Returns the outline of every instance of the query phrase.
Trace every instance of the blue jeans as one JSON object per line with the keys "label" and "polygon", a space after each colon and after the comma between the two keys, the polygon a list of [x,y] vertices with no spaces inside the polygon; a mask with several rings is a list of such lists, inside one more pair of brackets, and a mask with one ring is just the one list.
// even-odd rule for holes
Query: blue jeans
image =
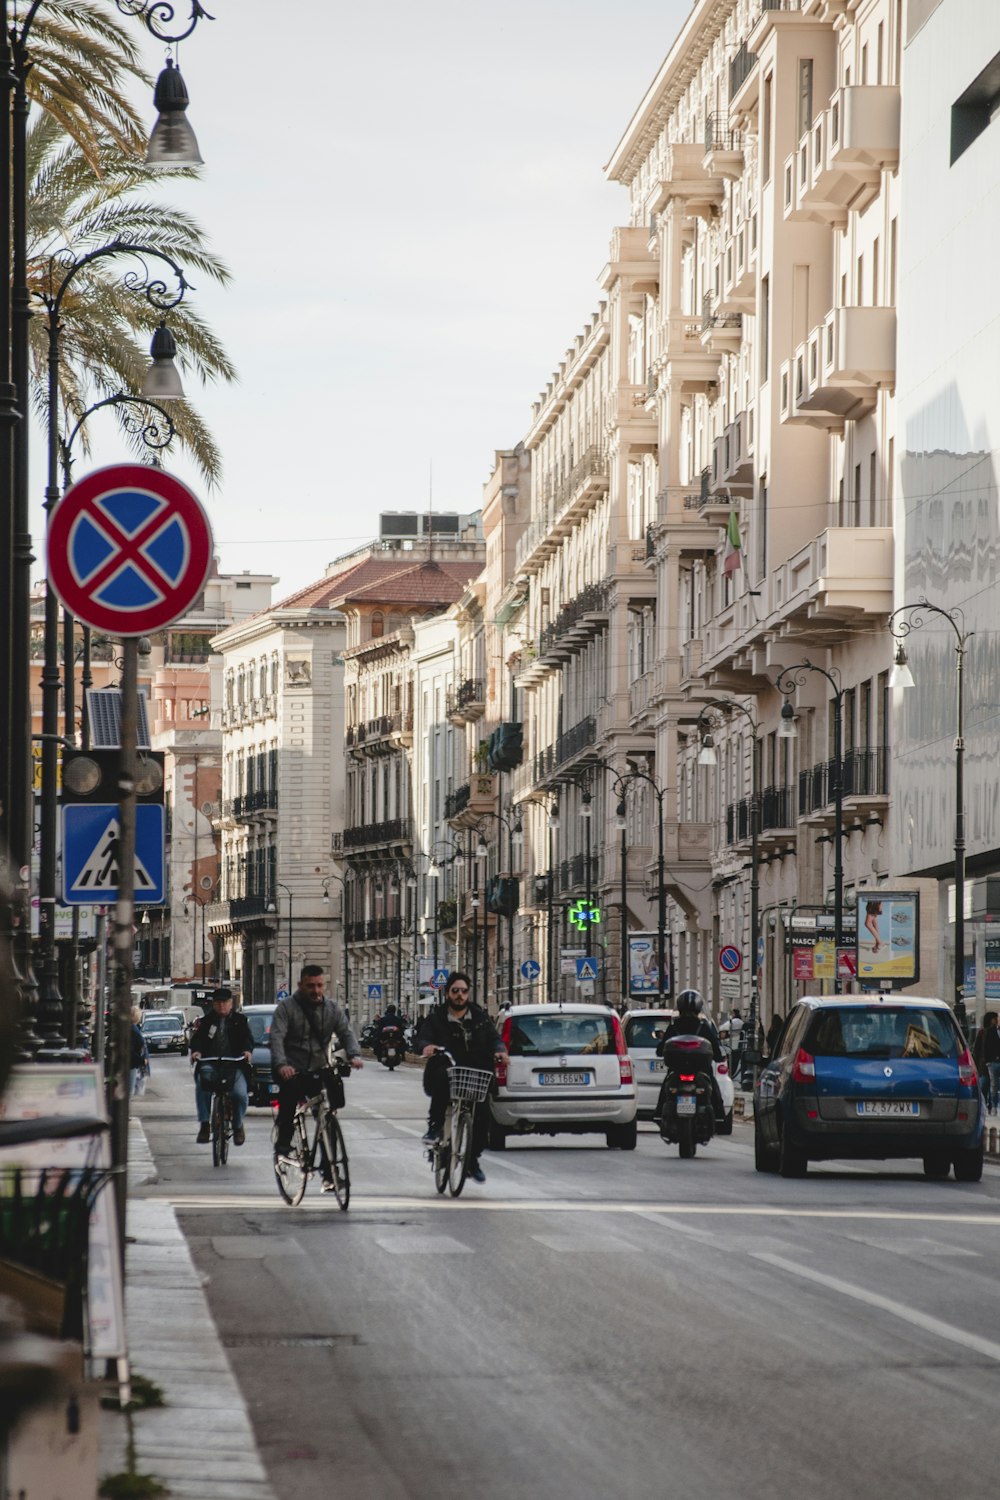
{"label": "blue jeans", "polygon": [[[213,1091],[218,1077],[218,1066],[205,1062],[196,1069],[195,1080],[196,1101],[198,1121],[202,1124],[209,1124]],[[232,1067],[234,1074],[231,1091],[233,1106],[233,1124],[236,1129],[241,1128],[248,1103],[247,1081],[241,1068]]]}
{"label": "blue jeans", "polygon": [[987,1107],[996,1111],[1000,1092],[1000,1061],[995,1061],[987,1064],[988,1082],[989,1086],[987,1092],[989,1096],[987,1100]]}

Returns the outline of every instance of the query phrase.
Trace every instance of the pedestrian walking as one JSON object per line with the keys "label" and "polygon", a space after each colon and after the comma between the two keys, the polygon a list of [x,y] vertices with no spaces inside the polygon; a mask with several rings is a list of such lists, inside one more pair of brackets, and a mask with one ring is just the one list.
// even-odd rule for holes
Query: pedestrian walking
{"label": "pedestrian walking", "polygon": [[984,1014],[983,1026],[977,1035],[973,1044],[973,1056],[981,1081],[986,1109],[989,1114],[996,1114],[1000,1100],[1000,1031],[997,1011],[989,1011]]}
{"label": "pedestrian walking", "polygon": [[141,1029],[142,1012],[139,1006],[133,1006],[131,1013],[130,1042],[129,1090],[130,1097],[140,1097],[145,1093],[146,1081],[150,1073],[150,1063],[148,1045]]}

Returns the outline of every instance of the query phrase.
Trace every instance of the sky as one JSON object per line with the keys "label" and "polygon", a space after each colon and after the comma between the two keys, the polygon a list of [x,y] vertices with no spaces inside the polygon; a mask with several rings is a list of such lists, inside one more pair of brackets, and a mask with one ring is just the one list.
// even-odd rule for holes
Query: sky
{"label": "sky", "polygon": [[[692,0],[622,0],[612,9],[593,0],[432,0],[340,5],[314,0],[216,0],[178,57],[205,166],[198,184],[164,183],[162,197],[196,214],[234,277],[226,289],[197,285],[192,298],[223,340],[240,373],[238,385],[188,389],[223,450],[224,479],[211,493],[183,456],[165,464],[201,494],[210,512],[222,571],[274,572],[278,598],[320,576],[329,561],[375,534],[380,510],[425,510],[477,510],[496,449],[511,447],[526,433],[533,401],[600,300],[598,281],[613,226],[627,222],[627,190],[605,180],[603,169],[685,19]],[[94,419],[94,465],[126,459],[110,415]],[[146,65],[155,76],[165,52],[147,38]],[[36,460],[31,485],[38,494],[45,484]]]}

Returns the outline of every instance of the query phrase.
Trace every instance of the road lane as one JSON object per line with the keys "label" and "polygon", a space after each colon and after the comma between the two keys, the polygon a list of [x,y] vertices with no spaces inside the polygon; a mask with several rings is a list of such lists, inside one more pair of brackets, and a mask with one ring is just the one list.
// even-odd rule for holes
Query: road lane
{"label": "road lane", "polygon": [[195,1147],[190,1084],[182,1062],[157,1060],[152,1089],[140,1106],[161,1179],[148,1190],[175,1200],[279,1496],[507,1496],[519,1490],[546,1497],[636,1496],[689,1490],[711,1495],[903,1498],[952,1486],[957,1472],[971,1495],[993,1490],[993,1463],[976,1435],[992,1425],[1000,1372],[984,1342],[998,1324],[994,1274],[1000,1242],[1000,1173],[989,1167],[982,1185],[928,1182],[918,1165],[819,1166],[802,1182],[755,1174],[748,1130],[683,1162],[644,1129],[635,1153],[613,1152],[584,1138],[519,1143],[484,1158],[489,1181],[455,1201],[437,1198],[417,1139],[425,1114],[417,1074],[367,1068],[350,1082],[343,1120],[352,1166],[352,1207],[346,1216],[311,1190],[301,1211],[283,1209],[272,1186],[267,1116],[248,1117],[248,1144],[215,1173],[206,1149]]}

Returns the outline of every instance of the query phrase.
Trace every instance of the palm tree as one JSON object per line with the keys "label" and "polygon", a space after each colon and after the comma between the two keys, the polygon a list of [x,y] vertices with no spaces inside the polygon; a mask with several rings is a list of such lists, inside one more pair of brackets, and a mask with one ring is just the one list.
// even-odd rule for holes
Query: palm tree
{"label": "palm tree", "polygon": [[103,141],[111,141],[121,150],[140,156],[145,146],[145,130],[142,119],[122,90],[137,82],[149,89],[151,81],[141,65],[133,27],[109,12],[106,0],[45,0],[32,22],[26,47],[32,64],[26,84],[30,98],[55,118],[66,134],[75,141],[94,171],[101,173]]}
{"label": "palm tree", "polygon": [[[97,136],[102,171],[96,176],[82,146],[67,137],[57,116],[44,111],[35,118],[28,133],[28,285],[35,294],[59,288],[59,253],[68,250],[75,258],[118,239],[150,245],[174,257],[194,286],[206,276],[224,285],[230,279],[227,266],[207,249],[203,230],[190,215],[149,199],[144,192],[151,182],[196,176],[194,168],[151,168],[106,136]],[[149,343],[162,315],[139,293],[121,284],[128,258],[108,257],[81,270],[62,303],[60,399],[66,423],[71,426],[92,401],[120,391],[140,391],[148,360]],[[186,299],[167,315],[178,345],[178,365],[203,380],[235,380],[235,370],[220,341]],[[194,457],[210,485],[216,483],[221,473],[220,455],[208,428],[187,401],[170,403],[179,439]],[[32,405],[43,419],[47,401],[47,342],[45,320],[35,317],[30,326]],[[154,260],[149,267],[158,277],[161,266]]]}

